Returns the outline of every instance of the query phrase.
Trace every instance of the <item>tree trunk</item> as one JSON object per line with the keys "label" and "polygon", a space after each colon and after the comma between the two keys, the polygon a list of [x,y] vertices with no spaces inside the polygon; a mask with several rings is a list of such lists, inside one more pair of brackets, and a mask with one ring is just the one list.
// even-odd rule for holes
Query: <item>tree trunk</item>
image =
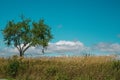
{"label": "tree trunk", "polygon": [[20,53],[20,57],[23,57],[24,55],[23,51],[18,52]]}

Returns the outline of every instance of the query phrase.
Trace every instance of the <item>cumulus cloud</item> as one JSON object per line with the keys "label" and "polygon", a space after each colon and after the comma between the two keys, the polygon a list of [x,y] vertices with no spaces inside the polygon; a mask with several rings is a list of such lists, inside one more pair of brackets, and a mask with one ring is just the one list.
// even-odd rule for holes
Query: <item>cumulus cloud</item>
{"label": "cumulus cloud", "polygon": [[94,49],[99,51],[113,53],[120,54],[120,44],[118,43],[108,43],[100,42],[102,43],[98,43],[98,44],[94,46]]}
{"label": "cumulus cloud", "polygon": [[60,53],[70,52],[74,53],[78,53],[84,50],[85,48],[85,47],[83,43],[79,41],[74,41],[76,42],[72,41],[59,41],[55,43],[50,43],[48,47],[47,52],[51,52]]}
{"label": "cumulus cloud", "polygon": [[[59,41],[55,43],[49,43],[49,44],[46,50],[45,51],[46,55],[47,54],[55,53],[59,55],[60,54],[71,53],[76,54],[77,52],[77,54],[82,52],[82,51],[86,49],[86,48],[82,42],[78,41],[68,41],[62,40],[60,41]],[[42,54],[41,47],[30,47],[26,52],[25,54],[27,55],[28,54],[36,55],[37,54]],[[8,47],[1,50],[2,55],[5,54],[3,55],[8,55],[12,54],[13,55],[17,53],[19,53],[16,48],[14,48]]]}
{"label": "cumulus cloud", "polygon": [[6,47],[4,48],[0,48],[0,56],[7,56],[5,57],[12,55],[10,56],[14,55],[17,55],[18,53],[17,49],[15,48],[10,47]]}
{"label": "cumulus cloud", "polygon": [[[61,56],[76,55],[81,55],[89,53],[91,50],[93,53],[91,53],[92,54],[94,53],[94,54],[98,54],[96,53],[93,52],[95,52],[98,51],[96,52],[101,52],[107,54],[120,54],[120,44],[118,43],[107,43],[101,42],[97,44],[93,47],[86,47],[82,42],[78,41],[70,41],[60,40],[60,41],[53,43],[49,43],[49,44],[46,50],[45,49],[45,53],[46,54],[42,55],[42,48],[40,47],[31,47],[25,52],[25,56],[32,56],[30,57],[39,56],[50,56],[48,55],[57,56]],[[19,53],[17,49],[13,47],[4,47],[6,48],[1,47],[0,50],[0,56],[6,56],[19,55]]]}

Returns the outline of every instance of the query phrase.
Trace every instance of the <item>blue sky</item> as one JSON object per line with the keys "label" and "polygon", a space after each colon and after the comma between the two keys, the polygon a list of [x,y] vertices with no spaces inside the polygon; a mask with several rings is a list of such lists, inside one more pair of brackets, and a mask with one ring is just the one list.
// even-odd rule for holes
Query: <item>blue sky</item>
{"label": "blue sky", "polygon": [[[13,19],[18,20],[19,20],[19,15],[23,14],[27,17],[29,17],[33,20],[38,21],[39,19],[44,18],[46,23],[47,24],[52,28],[52,32],[54,36],[54,38],[51,42],[56,43],[54,42],[63,41],[78,41],[82,42],[85,46],[89,46],[90,47],[96,44],[97,45],[104,43],[107,47],[106,43],[114,44],[118,44],[120,47],[119,42],[120,44],[120,0],[0,0],[0,29],[3,29],[8,21]],[[0,38],[2,41],[2,36],[0,33]]]}

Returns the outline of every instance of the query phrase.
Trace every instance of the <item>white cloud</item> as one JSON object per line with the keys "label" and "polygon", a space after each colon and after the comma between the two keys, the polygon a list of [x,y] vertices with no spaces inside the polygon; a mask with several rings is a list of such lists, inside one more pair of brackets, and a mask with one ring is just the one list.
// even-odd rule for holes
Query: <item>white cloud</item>
{"label": "white cloud", "polygon": [[[68,41],[63,40],[59,41],[55,43],[49,43],[49,44],[47,48],[48,49],[44,51],[48,54],[53,53],[55,53],[59,55],[59,53],[63,54],[68,53],[73,53],[73,54],[77,53],[77,54],[82,52],[82,51],[86,49],[86,48],[82,42],[78,41]],[[11,55],[12,54],[13,55],[17,53],[19,53],[16,48],[12,48],[9,47],[5,48],[1,50],[2,52],[1,51],[2,55],[4,54],[5,55]],[[36,55],[37,54],[41,54],[41,47],[31,47],[24,53],[27,54]]]}
{"label": "white cloud", "polygon": [[60,53],[72,52],[73,53],[79,53],[85,49],[85,47],[82,42],[78,41],[73,42],[75,41],[59,41],[55,43],[50,43],[47,49],[47,52],[51,52]]}
{"label": "white cloud", "polygon": [[[57,56],[56,55],[60,56],[65,55],[63,56],[68,55],[83,55],[85,52],[85,54],[90,52],[91,50],[92,52],[96,51],[104,53],[113,54],[120,54],[120,44],[118,43],[105,43],[103,42],[99,43],[93,47],[86,47],[82,42],[78,41],[70,41],[60,40],[60,41],[53,43],[49,43],[49,44],[46,50],[45,49],[45,53],[46,57],[48,55],[53,55]],[[0,56],[8,56],[15,55],[19,55],[19,53],[17,49],[12,47],[8,47],[2,48],[1,46],[0,51]],[[26,56],[45,56],[40,54],[42,54],[42,52],[41,47],[30,47],[25,53]],[[96,53],[95,53],[93,54],[98,54]]]}
{"label": "white cloud", "polygon": [[62,45],[66,46],[64,45],[69,46],[82,46],[83,47],[84,46],[83,43],[82,43],[79,41],[73,41],[75,42],[71,41],[66,41],[62,40],[64,41],[60,41],[56,43],[54,43],[58,46],[64,46]]}
{"label": "white cloud", "polygon": [[7,56],[5,57],[12,55],[17,55],[18,53],[18,52],[16,48],[7,47],[5,48],[0,48],[0,56]]}
{"label": "white cloud", "polygon": [[99,50],[99,51],[113,53],[118,53],[116,54],[120,53],[120,44],[118,43],[108,43],[100,42],[102,43],[98,43],[94,48],[95,50]]}

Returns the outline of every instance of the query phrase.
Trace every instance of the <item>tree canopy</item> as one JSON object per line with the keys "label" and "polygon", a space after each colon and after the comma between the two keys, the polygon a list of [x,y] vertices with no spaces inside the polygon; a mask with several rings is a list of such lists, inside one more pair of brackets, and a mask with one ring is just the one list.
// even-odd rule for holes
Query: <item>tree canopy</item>
{"label": "tree canopy", "polygon": [[6,45],[9,46],[14,45],[14,47],[16,47],[18,49],[20,56],[24,56],[25,51],[32,46],[42,46],[42,53],[44,53],[44,49],[48,46],[48,43],[53,37],[51,33],[51,29],[48,25],[44,23],[44,20],[41,20],[37,22],[34,22],[29,19],[27,19],[21,18],[21,21],[17,22],[13,21],[14,20],[9,21],[3,31],[4,40]]}

